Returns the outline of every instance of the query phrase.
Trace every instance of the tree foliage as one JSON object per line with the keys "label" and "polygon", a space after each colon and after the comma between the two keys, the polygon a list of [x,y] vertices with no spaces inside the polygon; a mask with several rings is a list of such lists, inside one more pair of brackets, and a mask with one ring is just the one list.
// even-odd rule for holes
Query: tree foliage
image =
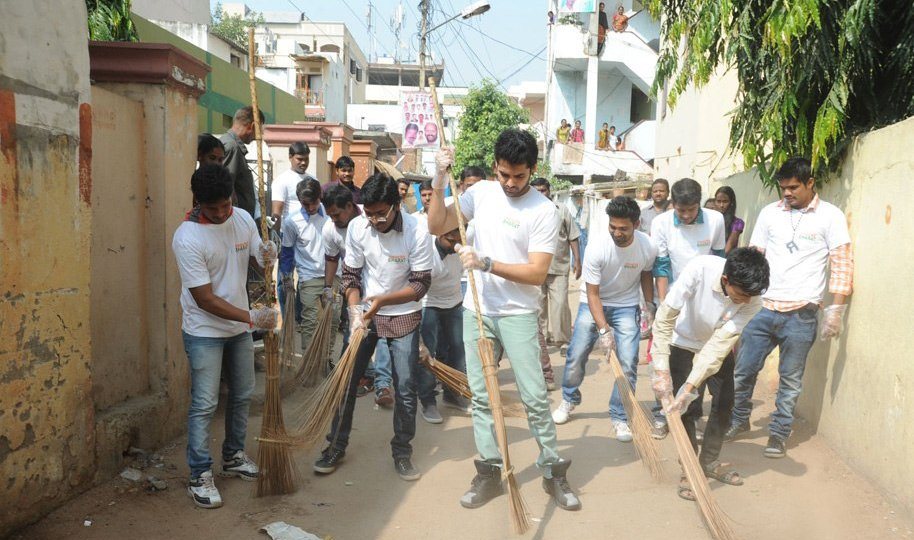
{"label": "tree foliage", "polygon": [[464,102],[464,109],[460,119],[460,133],[455,142],[455,171],[460,171],[464,166],[476,165],[489,170],[494,162],[494,145],[500,133],[505,129],[516,128],[521,124],[529,123],[529,113],[496,86],[496,83],[488,79],[484,79],[479,86],[471,87]]}
{"label": "tree foliage", "polygon": [[910,0],[651,0],[648,7],[654,16],[660,18],[664,44],[658,59],[654,93],[667,86],[669,107],[675,107],[676,98],[692,85],[700,89],[718,69],[734,69],[738,78],[737,107],[732,111],[729,148],[741,153],[746,167],[757,166],[764,181],[770,184],[772,172],[791,155],[809,156],[816,169],[836,166],[853,135],[895,122],[914,114],[914,11]]}
{"label": "tree foliage", "polygon": [[246,51],[248,48],[248,29],[264,22],[262,14],[255,12],[251,12],[246,18],[238,15],[229,15],[224,12],[221,1],[214,6],[212,14],[212,24],[210,30],[213,34],[240,47]]}
{"label": "tree foliage", "polygon": [[86,0],[89,39],[99,41],[139,41],[138,34],[131,18],[131,0]]}

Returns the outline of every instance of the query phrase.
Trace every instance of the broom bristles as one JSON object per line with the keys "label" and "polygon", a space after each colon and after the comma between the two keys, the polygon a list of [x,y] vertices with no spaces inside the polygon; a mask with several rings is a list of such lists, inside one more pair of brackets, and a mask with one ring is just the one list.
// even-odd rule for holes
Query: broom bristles
{"label": "broom bristles", "polygon": [[676,446],[680,461],[703,519],[712,537],[716,540],[736,540],[737,536],[732,529],[729,518],[718,505],[711,492],[707,479],[695,453],[678,412],[667,412],[667,418],[669,429]]}
{"label": "broom bristles", "polygon": [[660,454],[652,436],[652,424],[647,413],[638,401],[614,351],[610,351],[607,360],[615,380],[615,386],[619,391],[622,402],[633,431],[633,440],[636,450],[653,478],[658,481],[662,480],[663,472]]}
{"label": "broom bristles", "polygon": [[316,386],[323,374],[323,370],[329,355],[333,336],[333,318],[334,313],[333,304],[329,304],[320,308],[318,321],[309,344],[302,356],[302,361],[293,378],[283,382],[283,389],[295,385],[310,387]]}
{"label": "broom bristles", "polygon": [[295,361],[295,346],[294,342],[295,336],[295,295],[294,290],[286,293],[284,308],[282,315],[281,327],[282,329],[280,340],[280,360],[281,372],[294,367]]}
{"label": "broom bristles", "polygon": [[472,399],[472,393],[469,387],[468,380],[466,374],[430,356],[420,355],[419,360],[420,364],[431,371],[434,376],[454,392],[468,399]]}
{"label": "broom bristles", "polygon": [[293,493],[297,488],[298,473],[289,446],[281,440],[286,438],[280,392],[280,372],[277,337],[274,333],[270,332],[264,335],[264,344],[266,356],[265,399],[261,432],[258,449],[258,462],[260,470],[255,491],[256,497]]}

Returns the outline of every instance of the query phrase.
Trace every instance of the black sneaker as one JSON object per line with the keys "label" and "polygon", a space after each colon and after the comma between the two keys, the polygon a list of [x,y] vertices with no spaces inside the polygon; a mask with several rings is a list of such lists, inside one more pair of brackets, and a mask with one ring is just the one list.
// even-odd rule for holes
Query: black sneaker
{"label": "black sneaker", "polygon": [[417,480],[421,477],[421,473],[418,469],[414,467],[409,458],[395,458],[395,468],[400,478],[406,481],[413,481]]}
{"label": "black sneaker", "polygon": [[785,441],[775,436],[770,436],[763,455],[768,458],[782,458],[786,456],[786,452]]}
{"label": "black sneaker", "polygon": [[735,439],[741,434],[750,430],[750,427],[748,423],[741,424],[734,424],[730,426],[727,430],[724,435],[724,441],[728,442]]}
{"label": "black sneaker", "polygon": [[334,472],[345,456],[345,451],[329,447],[322,451],[321,458],[316,461],[313,466],[313,470],[317,473],[322,474],[330,474]]}

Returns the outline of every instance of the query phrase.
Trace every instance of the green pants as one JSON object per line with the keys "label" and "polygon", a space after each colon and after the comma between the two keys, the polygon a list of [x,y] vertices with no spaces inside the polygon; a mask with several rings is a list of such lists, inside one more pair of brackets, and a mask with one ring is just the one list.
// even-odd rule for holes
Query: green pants
{"label": "green pants", "polygon": [[302,351],[306,350],[311,340],[318,321],[321,297],[324,286],[324,278],[316,278],[307,280],[300,280],[298,283],[298,295],[302,305],[301,320],[301,341]]}
{"label": "green pants", "polygon": [[[529,427],[540,448],[537,465],[547,476],[551,476],[549,465],[562,461],[558,454],[556,428],[552,419],[545,381],[539,360],[540,348],[537,337],[539,316],[535,313],[497,317],[483,317],[485,336],[492,340],[496,359],[504,352],[509,359],[520,395],[526,410]],[[472,413],[475,442],[481,459],[490,462],[500,462],[502,458],[497,441],[494,422],[485,383],[484,375],[477,345],[480,336],[474,311],[465,310],[464,315],[464,342],[468,380],[472,393]]]}

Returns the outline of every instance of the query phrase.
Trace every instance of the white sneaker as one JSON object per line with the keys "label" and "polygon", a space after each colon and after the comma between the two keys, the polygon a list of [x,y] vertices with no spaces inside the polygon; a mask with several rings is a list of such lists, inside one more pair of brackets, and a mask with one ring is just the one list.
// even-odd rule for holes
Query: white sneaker
{"label": "white sneaker", "polygon": [[223,503],[219,492],[214,483],[213,475],[211,471],[206,471],[199,477],[195,479],[191,478],[188,484],[188,493],[192,498],[196,505],[203,508],[216,508],[221,507]]}
{"label": "white sneaker", "polygon": [[613,424],[616,434],[616,439],[621,442],[630,442],[633,440],[633,436],[629,426],[627,422],[621,421],[614,421]]}
{"label": "white sneaker", "polygon": [[571,414],[571,412],[575,409],[575,405],[567,401],[563,400],[560,406],[552,413],[552,417],[555,424],[563,424],[569,421]]}
{"label": "white sneaker", "polygon": [[259,469],[255,462],[246,455],[245,452],[240,450],[233,455],[231,459],[223,461],[222,469],[220,476],[226,477],[235,476],[247,481],[255,481],[259,476]]}

